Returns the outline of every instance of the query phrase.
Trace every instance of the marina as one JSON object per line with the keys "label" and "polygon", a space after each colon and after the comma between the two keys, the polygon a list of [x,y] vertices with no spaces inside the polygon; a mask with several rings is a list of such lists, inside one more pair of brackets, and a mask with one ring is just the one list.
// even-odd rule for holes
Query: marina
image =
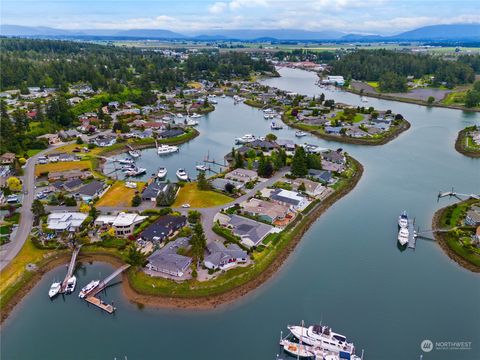
{"label": "marina", "polygon": [[[449,146],[459,128],[480,121],[478,114],[370,99],[368,103],[377,108],[394,109],[410,119],[413,128],[382,148],[339,144],[365,166],[365,175],[355,190],[322,215],[304,236],[300,244],[272,281],[231,305],[200,311],[143,307],[129,301],[119,286],[109,287],[102,300],[122,309],[113,317],[99,315],[99,311],[86,311],[84,302],[75,297],[56,298],[52,301],[44,294],[54,279],[64,278],[64,266],[50,271],[12,313],[2,334],[8,346],[1,348],[2,358],[34,359],[39,357],[62,358],[66,352],[78,345],[79,337],[87,344],[78,358],[96,359],[160,357],[177,358],[184,339],[189,338],[189,346],[184,348],[182,357],[220,358],[204,347],[212,341],[212,334],[228,326],[215,346],[217,354],[227,354],[230,360],[245,360],[255,358],[272,359],[279,350],[278,330],[302,318],[312,322],[323,319],[335,329],[342,329],[365,349],[367,359],[382,359],[388,355],[392,359],[419,359],[421,340],[461,339],[474,342],[479,338],[478,323],[471,313],[446,311],[445,308],[477,308],[478,276],[462,269],[445,257],[435,242],[423,241],[421,251],[409,252],[392,251],[393,229],[400,210],[406,207],[419,224],[430,224],[432,215],[441,205],[433,201],[439,189],[453,184],[467,194],[478,192],[478,181],[468,174],[477,163],[458,154]],[[209,150],[217,164],[223,165],[223,155],[231,149],[233,139],[247,132],[264,136],[269,130],[269,122],[264,120],[262,111],[239,104],[235,106],[230,98],[219,98],[217,109],[200,121],[199,130],[204,136],[182,145],[180,153],[158,158],[155,148],[143,150],[137,165],[148,169],[147,174],[155,173],[161,165],[169,169],[167,177],[175,179],[175,172],[181,165],[189,174],[194,174],[196,165]],[[340,91],[334,93],[314,86],[315,74],[286,69],[281,71],[283,77],[269,80],[269,84],[286,87],[290,91],[313,94],[324,92],[336,101],[362,106],[358,96]],[[106,263],[93,262],[76,273],[78,283],[84,286],[93,279],[100,279],[99,273],[108,274],[114,269]],[[471,360],[479,357],[478,347],[455,353],[456,360]],[[39,338],[38,334],[46,331],[54,338],[60,339],[57,352],[52,354],[52,346]],[[305,142],[319,147],[332,147],[337,144],[306,135]],[[70,328],[67,338],[63,328],[52,322],[51,318],[64,318],[77,325]],[[281,139],[294,139],[294,130],[285,128],[277,133]],[[434,360],[451,360],[452,352],[436,351]],[[259,322],[263,322],[261,331],[245,332],[246,327]],[[416,298],[416,312],[403,305],[412,299],[412,293]],[[391,335],[379,342],[379,336],[387,327]],[[383,297],[371,297],[381,284]],[[32,346],[24,346],[24,338],[32,339]],[[445,171],[444,163],[452,165],[452,171]],[[334,269],[336,277],[322,269]],[[457,201],[447,196],[444,203]],[[367,211],[364,204],[376,204]],[[445,291],[445,283],[450,284],[449,291]],[[338,279],[349,279],[346,284]]]}

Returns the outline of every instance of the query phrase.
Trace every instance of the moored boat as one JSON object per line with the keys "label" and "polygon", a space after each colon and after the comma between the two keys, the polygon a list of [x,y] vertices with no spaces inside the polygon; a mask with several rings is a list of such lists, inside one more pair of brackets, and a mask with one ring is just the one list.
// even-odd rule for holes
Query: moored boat
{"label": "moored boat", "polygon": [[189,117],[194,118],[198,118],[202,117],[202,115],[195,113],[194,113]]}
{"label": "moored boat", "polygon": [[133,164],[135,163],[134,159],[128,158],[124,158],[126,159],[122,159],[118,160],[119,163],[123,165],[128,164]]}
{"label": "moored boat", "polygon": [[139,168],[135,167],[134,169],[127,170],[126,173],[127,176],[131,176],[132,177],[141,175],[145,173],[146,173],[146,168]]}
{"label": "moored boat", "polygon": [[302,137],[307,135],[307,133],[303,131],[299,130],[295,132],[295,136],[298,137]]}
{"label": "moored boat", "polygon": [[74,292],[76,285],[77,278],[73,275],[67,281],[66,287],[65,289],[65,293],[69,294]]}
{"label": "moored boat", "polygon": [[397,238],[399,243],[403,246],[407,244],[409,239],[409,232],[408,228],[403,228],[402,226],[399,231],[398,236]]}
{"label": "moored boat", "polygon": [[399,217],[398,220],[398,226],[401,228],[408,228],[408,216],[406,211],[403,211]]}
{"label": "moored boat", "polygon": [[199,171],[200,171],[204,172],[208,170],[207,166],[205,165],[196,165],[196,169]]}
{"label": "moored boat", "polygon": [[85,296],[99,285],[100,281],[98,280],[92,280],[92,281],[82,288],[79,294],[80,299],[81,298],[84,298]]}
{"label": "moored boat", "polygon": [[128,151],[128,154],[133,158],[137,158],[141,156],[141,153],[138,151],[134,149],[132,149]]}
{"label": "moored boat", "polygon": [[270,126],[272,130],[278,130],[283,129],[283,126],[281,124],[277,123],[274,121],[272,121]]}
{"label": "moored boat", "polygon": [[315,357],[315,353],[311,350],[309,346],[306,346],[302,344],[295,343],[285,339],[280,340],[280,344],[283,348],[284,351],[293,356],[300,358],[308,359],[311,358],[313,359]]}
{"label": "moored boat", "polygon": [[157,177],[161,179],[165,177],[166,176],[168,172],[167,168],[163,167],[158,168]]}
{"label": "moored boat", "polygon": [[189,179],[188,175],[184,169],[181,168],[176,171],[176,175],[179,180],[186,181]]}
{"label": "moored boat", "polygon": [[244,136],[237,138],[235,138],[235,142],[238,144],[245,144],[253,141],[257,138],[252,134],[245,134]]}
{"label": "moored boat", "polygon": [[60,291],[61,287],[61,283],[59,282],[53,282],[49,290],[48,294],[50,298],[52,298],[56,296]]}
{"label": "moored boat", "polygon": [[162,155],[172,153],[180,151],[178,150],[180,149],[176,146],[162,144],[157,147],[157,153],[158,155]]}
{"label": "moored boat", "polygon": [[314,325],[309,327],[297,326],[288,326],[288,328],[293,335],[307,345],[319,347],[325,350],[335,352],[342,352],[352,354],[354,354],[355,350],[353,343],[349,343],[344,335],[333,332],[332,329],[327,326],[321,325]]}

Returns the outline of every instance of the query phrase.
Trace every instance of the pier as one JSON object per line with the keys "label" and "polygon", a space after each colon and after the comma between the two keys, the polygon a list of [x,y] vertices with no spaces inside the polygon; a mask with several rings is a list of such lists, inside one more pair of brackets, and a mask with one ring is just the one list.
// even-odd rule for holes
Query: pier
{"label": "pier", "polygon": [[81,245],[74,249],[67,271],[67,273],[61,285],[60,292],[60,293],[64,294],[67,286],[67,284],[68,280],[72,277],[73,273],[75,267],[76,259],[80,251],[82,245]]}
{"label": "pier", "polygon": [[414,226],[414,220],[410,219],[408,221],[408,229],[409,233],[408,244],[408,248],[413,249],[415,249],[416,245],[416,241],[417,235]]}
{"label": "pier", "polygon": [[105,303],[100,299],[95,296],[106,288],[107,284],[117,276],[123,272],[131,266],[129,264],[125,264],[116,270],[99,283],[99,285],[86,294],[84,300],[93,305],[105,311],[111,315],[116,309],[113,305]]}

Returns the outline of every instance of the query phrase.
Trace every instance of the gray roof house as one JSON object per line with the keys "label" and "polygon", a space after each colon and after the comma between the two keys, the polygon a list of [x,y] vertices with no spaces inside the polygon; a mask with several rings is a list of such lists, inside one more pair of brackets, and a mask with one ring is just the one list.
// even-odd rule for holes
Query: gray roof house
{"label": "gray roof house", "polygon": [[193,260],[189,257],[177,254],[178,250],[181,248],[187,248],[189,245],[189,238],[182,237],[177,239],[174,241],[167,244],[161,249],[157,250],[148,257],[148,262],[146,267],[152,271],[166,274],[177,277],[182,277],[190,265]]}
{"label": "gray roof house", "polygon": [[186,225],[187,218],[183,216],[164,215],[159,217],[156,221],[144,229],[140,236],[141,239],[148,241],[155,242],[159,242],[163,241],[172,235],[178,230]]}
{"label": "gray roof house", "polygon": [[82,186],[75,194],[77,198],[81,198],[82,200],[87,202],[92,200],[94,198],[101,195],[104,189],[105,185],[102,181],[94,180]]}
{"label": "gray roof house", "polygon": [[211,186],[215,189],[222,191],[226,191],[226,188],[227,184],[231,184],[231,185],[235,187],[233,188],[240,189],[245,185],[242,183],[234,180],[230,180],[221,178],[215,178],[210,181]]}
{"label": "gray roof house", "polygon": [[204,264],[208,269],[218,269],[225,270],[231,268],[235,266],[239,263],[245,263],[248,258],[248,254],[244,251],[236,244],[230,244],[225,247],[224,243],[213,241],[206,245],[209,255],[205,257]]}
{"label": "gray roof house", "polygon": [[229,225],[232,229],[233,234],[239,236],[243,244],[248,247],[256,246],[274,229],[272,226],[262,223],[243,217],[236,215],[232,215],[230,218]]}

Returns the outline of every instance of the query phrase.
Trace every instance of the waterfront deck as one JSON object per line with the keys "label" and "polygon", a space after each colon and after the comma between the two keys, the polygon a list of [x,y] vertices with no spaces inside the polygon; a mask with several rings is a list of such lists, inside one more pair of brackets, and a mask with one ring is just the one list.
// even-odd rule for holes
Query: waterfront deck
{"label": "waterfront deck", "polygon": [[85,298],[85,301],[105,311],[110,314],[112,314],[116,309],[113,305],[105,303],[101,300],[93,296],[88,296],[90,297]]}

